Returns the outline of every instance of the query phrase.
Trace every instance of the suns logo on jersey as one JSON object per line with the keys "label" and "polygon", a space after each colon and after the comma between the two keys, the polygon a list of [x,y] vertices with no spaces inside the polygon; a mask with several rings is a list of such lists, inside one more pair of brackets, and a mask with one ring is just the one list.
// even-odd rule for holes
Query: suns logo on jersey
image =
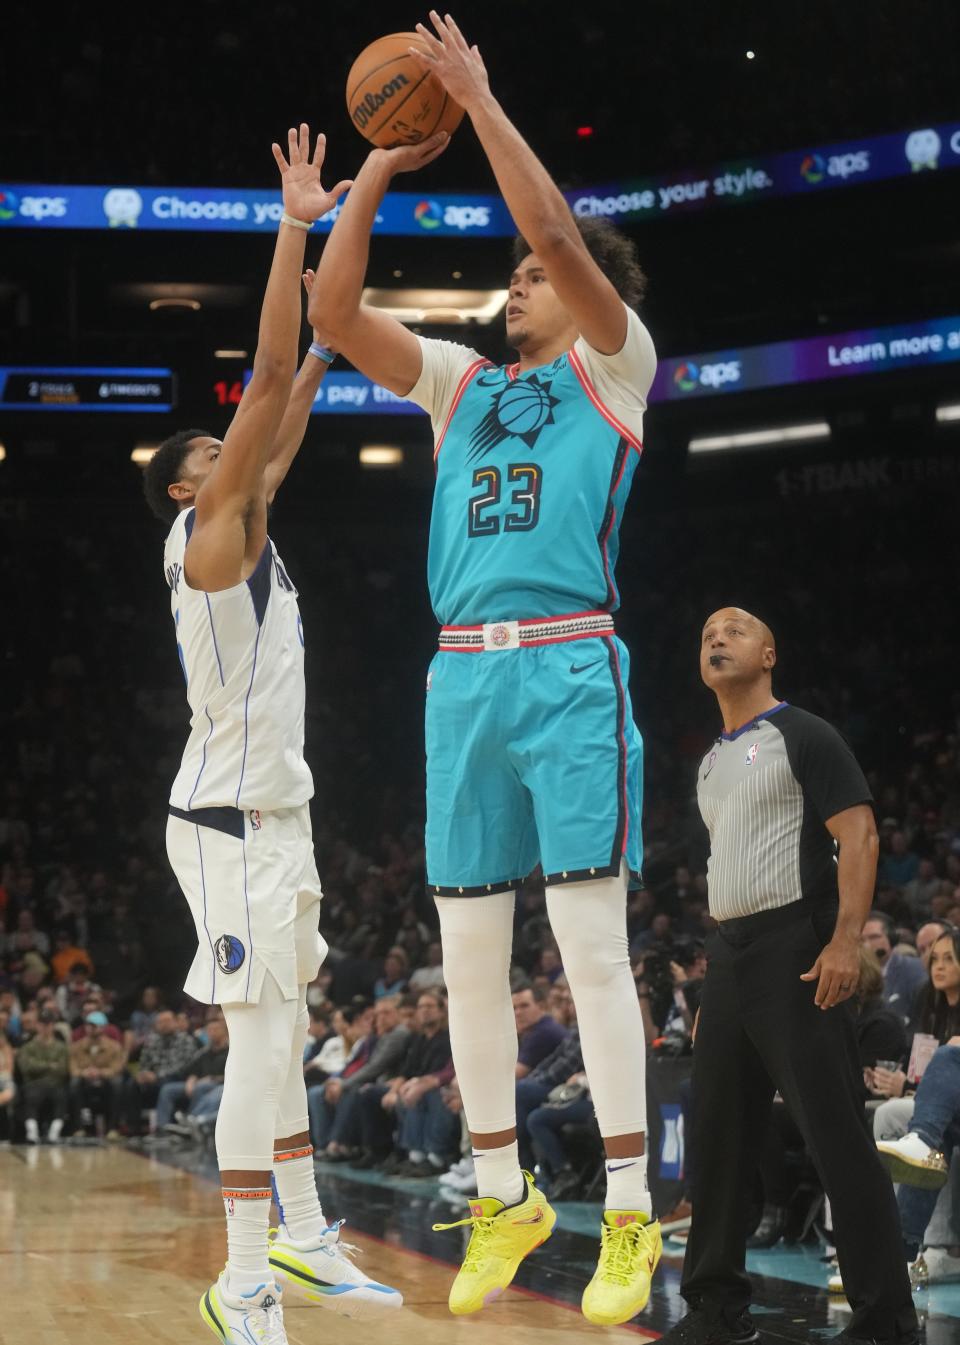
{"label": "suns logo on jersey", "polygon": [[[467,457],[469,461],[482,457],[510,437],[518,437],[529,447],[533,448],[542,430],[548,425],[555,423],[554,410],[561,400],[551,393],[552,381],[541,382],[535,373],[526,378],[509,382],[494,397],[492,405],[471,435]],[[488,380],[481,376],[477,381],[478,387],[487,385]],[[498,382],[498,375],[491,375],[489,381]]]}

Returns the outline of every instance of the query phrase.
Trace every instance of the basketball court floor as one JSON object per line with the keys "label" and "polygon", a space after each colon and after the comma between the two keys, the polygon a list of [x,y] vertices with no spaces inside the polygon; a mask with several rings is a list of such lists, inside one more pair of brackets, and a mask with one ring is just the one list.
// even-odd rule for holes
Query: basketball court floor
{"label": "basketball court floor", "polygon": [[[4,1311],[0,1316],[0,1345],[123,1345],[143,1339],[180,1345],[213,1339],[196,1312],[199,1296],[221,1269],[224,1255],[223,1213],[213,1154],[167,1147],[153,1154],[92,1144],[79,1146],[0,1149],[0,1282],[4,1287]],[[589,1326],[578,1312],[579,1297],[595,1263],[598,1208],[581,1204],[559,1205],[560,1220],[552,1239],[522,1266],[514,1287],[482,1313],[469,1319],[451,1317],[446,1306],[447,1289],[463,1247],[462,1230],[433,1234],[431,1224],[461,1218],[466,1209],[443,1200],[437,1182],[381,1178],[340,1165],[317,1166],[327,1216],[347,1218],[344,1237],[361,1248],[361,1263],[369,1272],[403,1290],[406,1306],[384,1324],[390,1345],[494,1345],[579,1345],[604,1339],[612,1345],[659,1338],[685,1311],[678,1291],[683,1256],[665,1252],[649,1308],[636,1324],[605,1330]],[[827,1341],[850,1320],[844,1299],[830,1298],[823,1290],[826,1274],[815,1247],[751,1254],[757,1320],[764,1340],[771,1342]],[[297,1302],[292,1292],[286,1295],[285,1318],[290,1345],[367,1345],[381,1329],[370,1321],[348,1322],[321,1308]],[[926,1345],[957,1345],[960,1340],[960,1285],[935,1288],[917,1295],[918,1308],[926,1319]]]}

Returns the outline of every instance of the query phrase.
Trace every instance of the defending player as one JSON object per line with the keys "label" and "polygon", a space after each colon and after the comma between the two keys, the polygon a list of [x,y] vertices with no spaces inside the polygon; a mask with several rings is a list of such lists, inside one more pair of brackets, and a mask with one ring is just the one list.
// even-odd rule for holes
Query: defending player
{"label": "defending player", "polygon": [[446,147],[442,134],[413,147],[369,153],[325,249],[309,312],[361,371],[430,411],[435,432],[437,477],[430,537],[429,579],[433,605],[443,629],[427,683],[427,869],[441,920],[453,1055],[474,1145],[479,1198],[472,1206],[470,1248],[449,1295],[453,1313],[475,1312],[511,1282],[520,1260],[549,1236],[556,1215],[517,1163],[514,1080],[517,1040],[508,983],[515,888],[539,861],[546,876],[549,915],[576,1002],[587,1072],[607,1155],[608,1184],[599,1266],[583,1297],[583,1312],[596,1324],[623,1323],[645,1306],[661,1246],[646,1183],[643,1026],[628,959],[625,912],[628,877],[641,868],[641,741],[630,712],[627,651],[613,633],[618,526],[641,450],[642,418],[656,362],[650,337],[634,310],[644,282],[631,245],[611,228],[579,226],[549,176],[490,93],[482,60],[452,22],[431,14],[437,37],[418,26],[430,52],[422,61],[467,110],[520,232],[506,318],[508,343],[520,354],[518,363],[498,368],[463,346],[421,338],[360,302],[371,228],[393,174],[428,164]]}
{"label": "defending player", "polygon": [[[167,852],[196,924],[199,947],[184,988],[197,1000],[222,1005],[231,1040],[215,1136],[227,1219],[228,1266],[200,1301],[201,1316],[226,1345],[286,1345],[277,1275],[301,1285],[312,1299],[354,1316],[377,1307],[400,1306],[400,1294],[370,1280],[349,1261],[338,1241],[339,1225],[326,1228],[315,1183],[301,1059],[308,1025],[305,991],[326,954],[318,929],[320,889],[313,852],[308,802],[314,790],[304,756],[304,653],[296,591],[267,533],[267,508],[299,449],[317,388],[333,354],[315,342],[295,383],[305,234],[351,184],[342,182],[329,194],[320,186],[324,136],[310,159],[308,127],[289,133],[288,160],[272,146],[282,177],[284,211],[262,309],[253,375],[222,443],[201,431],[185,430],[162,445],[146,470],[145,492],[153,510],[173,525],[166,542],[164,564],[192,716],[191,733],[170,795]],[[284,1221],[274,1241],[267,1242],[272,1178]]]}

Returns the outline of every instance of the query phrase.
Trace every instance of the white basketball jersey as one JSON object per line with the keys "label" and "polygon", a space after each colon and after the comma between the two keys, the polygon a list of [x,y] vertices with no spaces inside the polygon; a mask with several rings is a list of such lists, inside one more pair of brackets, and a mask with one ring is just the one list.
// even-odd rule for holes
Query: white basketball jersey
{"label": "white basketball jersey", "polygon": [[210,593],[189,588],[183,573],[184,554],[196,517],[193,509],[181,512],[167,537],[164,556],[165,575],[171,591],[171,605],[192,718],[190,735],[170,797],[170,804],[183,810],[227,806],[245,810],[275,810],[299,807],[313,795],[313,779],[303,756],[305,696],[303,632],[295,590],[270,538],[252,576],[228,590]]}

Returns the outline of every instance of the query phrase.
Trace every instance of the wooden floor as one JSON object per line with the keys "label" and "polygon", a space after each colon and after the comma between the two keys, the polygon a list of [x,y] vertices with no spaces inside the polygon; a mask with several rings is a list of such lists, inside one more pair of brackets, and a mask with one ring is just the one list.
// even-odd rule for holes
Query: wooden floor
{"label": "wooden floor", "polygon": [[[127,1345],[142,1338],[181,1345],[214,1339],[197,1313],[197,1299],[221,1270],[225,1254],[224,1214],[217,1187],[186,1173],[122,1149],[83,1148],[0,1149],[0,1280],[8,1307],[0,1316],[0,1345]],[[367,1239],[351,1230],[350,1239],[364,1248],[363,1268],[404,1292],[405,1308],[389,1318],[388,1345],[444,1345],[452,1341],[491,1345],[509,1331],[509,1345],[570,1345],[601,1340],[616,1345],[653,1338],[635,1329],[602,1330],[590,1326],[573,1307],[514,1289],[476,1318],[452,1318],[445,1304],[452,1270],[416,1253]],[[290,1345],[365,1345],[375,1337],[369,1323],[345,1321],[324,1308],[298,1302],[292,1290],[286,1296],[284,1315]]]}

